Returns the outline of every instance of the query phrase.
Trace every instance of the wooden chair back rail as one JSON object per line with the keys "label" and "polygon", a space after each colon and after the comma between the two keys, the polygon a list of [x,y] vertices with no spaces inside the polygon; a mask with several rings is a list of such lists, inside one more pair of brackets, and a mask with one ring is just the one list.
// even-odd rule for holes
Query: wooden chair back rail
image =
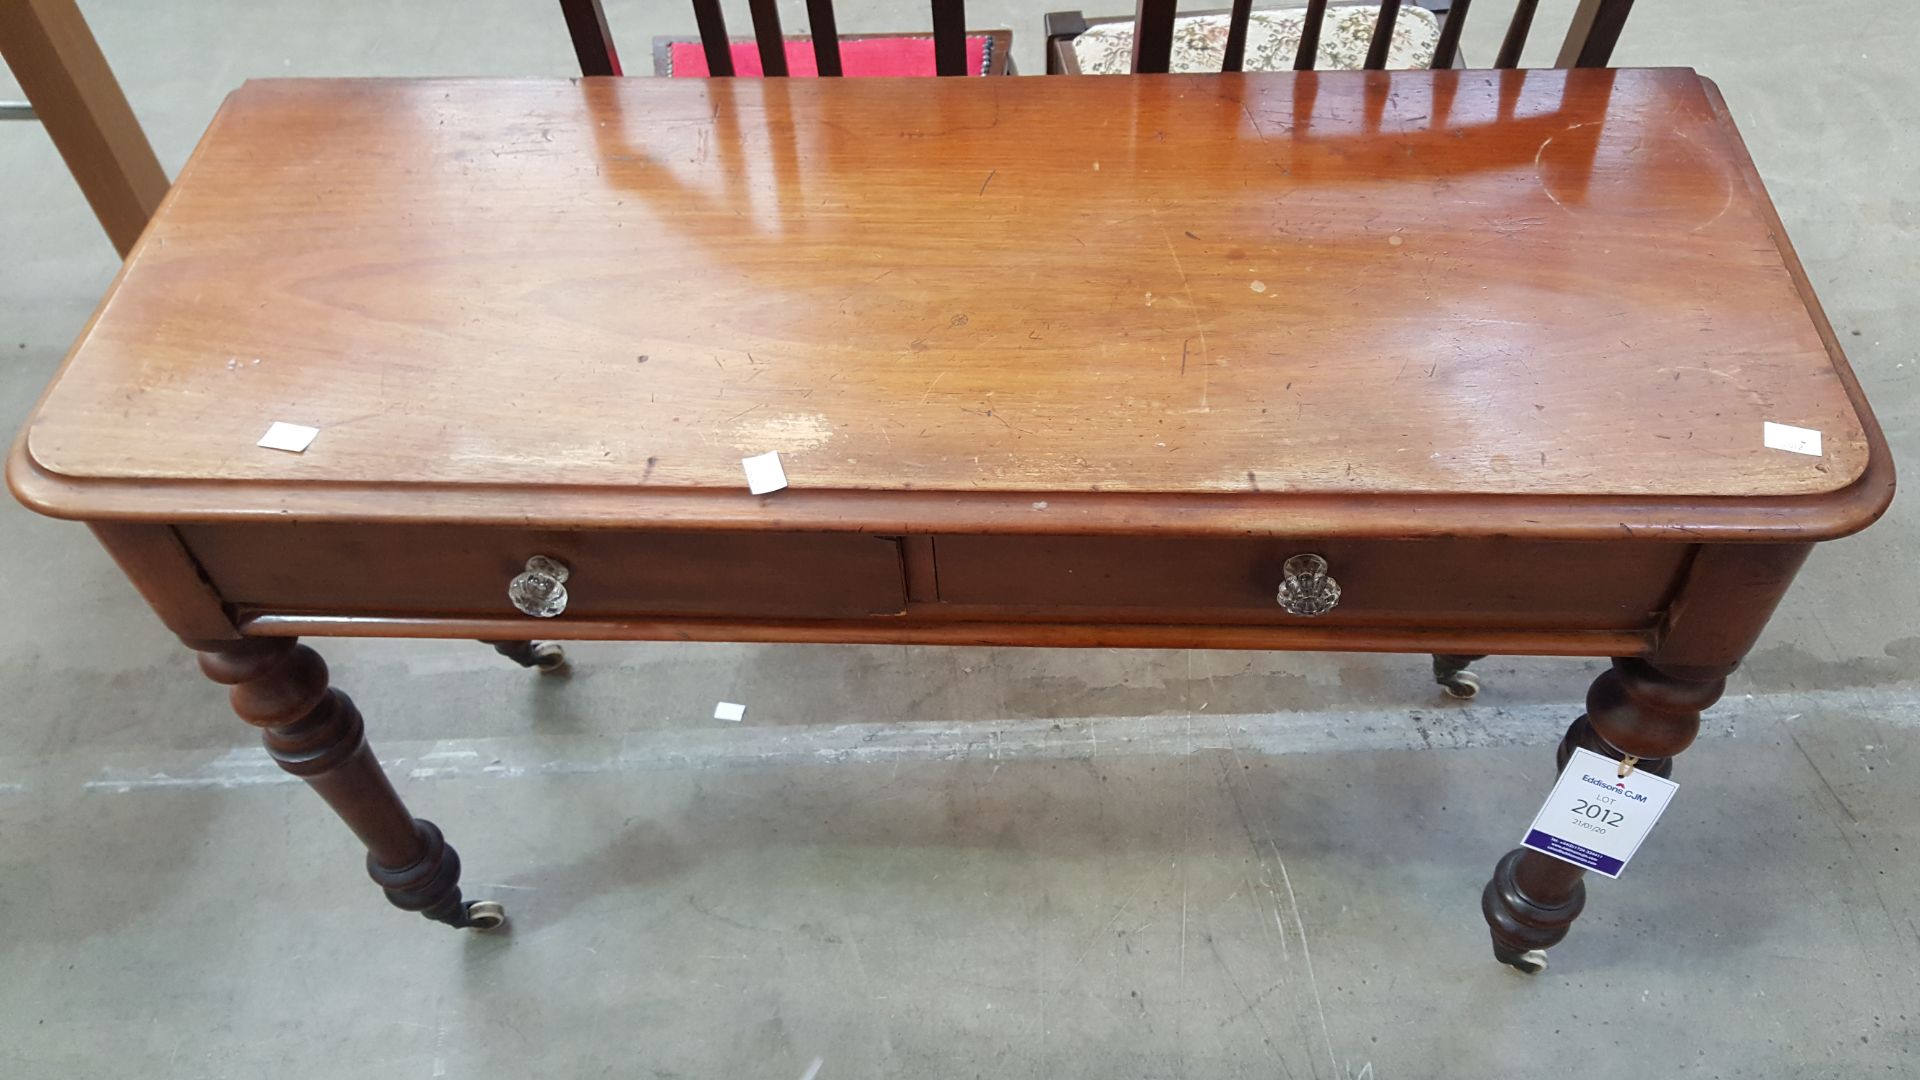
{"label": "wooden chair back rail", "polygon": [[749,0],[750,15],[763,74],[768,77],[783,77],[788,75],[783,36],[776,0]]}
{"label": "wooden chair back rail", "polygon": [[1517,64],[1531,27],[1538,0],[1519,0],[1494,63],[1495,68],[1514,68]]}
{"label": "wooden chair back rail", "polygon": [[[734,73],[729,40],[724,17],[718,0],[693,0],[696,22],[709,72],[716,77],[731,77]],[[572,0],[575,4],[584,2],[598,8],[600,0]]]}
{"label": "wooden chair back rail", "polygon": [[[1132,45],[1132,72],[1136,74],[1167,73],[1170,69],[1173,31],[1176,14],[1176,0],[1137,0],[1135,27]],[[1237,7],[1235,21],[1239,21]]]}
{"label": "wooden chair back rail", "polygon": [[1580,0],[1556,63],[1558,67],[1604,67],[1609,64],[1612,52],[1632,7],[1632,0]]}
{"label": "wooden chair back rail", "polygon": [[[1606,67],[1634,0],[1581,0],[1558,60],[1559,66]],[[1168,73],[1170,67],[1176,15],[1176,0],[1137,0],[1131,69],[1137,74]],[[1539,0],[1518,0],[1493,67],[1515,68],[1527,41]],[[1386,66],[1400,7],[1405,1],[1382,3],[1372,32],[1364,69],[1381,70]],[[1444,19],[1431,66],[1441,69],[1452,65],[1472,0],[1455,0]],[[1294,70],[1314,70],[1328,0],[1308,0]],[[1251,0],[1233,0],[1222,71],[1241,71],[1252,10]]]}
{"label": "wooden chair back rail", "polygon": [[[583,75],[620,75],[621,70],[600,0],[559,0]],[[962,77],[968,73],[964,0],[930,0],[937,75]],[[763,74],[781,78],[789,74],[777,0],[747,0]],[[709,72],[716,77],[732,77],[735,73],[725,19],[719,0],[691,0]],[[819,75],[837,78],[843,74],[839,35],[832,0],[807,0],[812,46]],[[1171,28],[1172,1],[1164,0]],[[1235,0],[1250,13],[1251,0]],[[1239,19],[1244,46],[1245,17]]]}
{"label": "wooden chair back rail", "polygon": [[967,74],[965,13],[963,0],[932,0],[931,5],[936,57],[936,73],[942,76],[963,76]]}
{"label": "wooden chair back rail", "polygon": [[[832,0],[807,0],[807,7],[818,73],[822,76],[838,77],[843,75],[836,18]],[[706,0],[712,4],[716,0]]]}
{"label": "wooden chair back rail", "polygon": [[1459,44],[1471,0],[1454,0],[1443,22],[1430,67],[1434,69],[1451,67],[1459,52]]}
{"label": "wooden chair back rail", "polygon": [[1238,72],[1243,70],[1245,45],[1253,0],[1233,0],[1228,37],[1224,49],[1223,72]]}
{"label": "wooden chair back rail", "polygon": [[1381,3],[1369,46],[1368,54],[1363,66],[1367,70],[1383,70],[1388,56],[1400,4],[1399,0]]}
{"label": "wooden chair back rail", "polygon": [[1294,65],[1295,71],[1309,71],[1314,69],[1317,57],[1321,29],[1326,14],[1327,0],[1309,0],[1303,25],[1301,38]]}
{"label": "wooden chair back rail", "polygon": [[[562,0],[560,5],[583,76],[620,76],[622,71],[599,0]],[[701,0],[693,0],[697,18],[703,5]]]}

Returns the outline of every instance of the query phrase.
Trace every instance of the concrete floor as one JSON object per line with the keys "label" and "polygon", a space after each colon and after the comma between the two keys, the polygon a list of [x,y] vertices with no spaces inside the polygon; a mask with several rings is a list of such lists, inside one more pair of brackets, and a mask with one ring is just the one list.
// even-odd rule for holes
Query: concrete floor
{"label": "concrete floor", "polygon": [[[442,823],[465,857],[472,894],[506,901],[516,921],[507,937],[448,932],[390,911],[363,877],[354,841],[301,786],[279,775],[81,529],[0,509],[0,1077],[773,1077],[951,1077],[1532,1077],[1577,1062],[1668,1078],[1920,1075],[1919,650],[1915,499],[1906,497],[1876,529],[1820,551],[1678,774],[1683,791],[1625,879],[1594,882],[1588,914],[1538,979],[1493,965],[1476,905],[1479,888],[1551,782],[1551,748],[1597,664],[1548,660],[1487,662],[1489,690],[1473,708],[1443,702],[1411,657],[746,646],[579,646],[571,681],[534,678],[473,644],[323,642],[415,810]],[[1721,84],[1899,454],[1915,451],[1915,267],[1920,72],[1888,33],[1908,5],[1776,0],[1763,16],[1727,5],[1644,0],[1617,53],[1623,63],[1696,65]],[[167,167],[176,171],[220,97],[245,77],[295,74],[568,73],[568,48],[549,0],[143,4],[95,0],[85,5]],[[17,426],[115,270],[113,255],[37,126],[0,126],[0,421]],[[651,35],[688,29],[684,3],[609,4],[635,69]],[[974,3],[973,24],[1012,26],[1023,70],[1039,71],[1039,5]],[[868,1],[844,8],[843,30],[923,25],[923,5]],[[708,720],[717,699],[749,704],[741,726]],[[1481,24],[1468,47],[1490,57],[1499,27]],[[1538,25],[1561,26],[1572,1],[1548,2]]]}

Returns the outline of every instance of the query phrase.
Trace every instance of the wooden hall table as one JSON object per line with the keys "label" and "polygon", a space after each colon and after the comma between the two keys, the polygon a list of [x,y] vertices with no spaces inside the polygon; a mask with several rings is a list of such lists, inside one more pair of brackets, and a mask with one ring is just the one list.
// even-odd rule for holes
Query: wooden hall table
{"label": "wooden hall table", "polygon": [[[296,634],[483,638],[532,663],[528,637],[1368,650],[1613,656],[1564,739],[1665,775],[1814,545],[1869,525],[1893,492],[1888,450],[1715,89],[1689,70],[1340,73],[1008,80],[339,80],[251,82],[228,100],[12,452],[8,481],[34,510],[86,522],[284,767],[308,780],[368,846],[370,872],[395,904],[455,925],[498,925],[498,905],[463,902],[453,848],[404,807],[366,745],[359,714]],[[1579,868],[1519,850],[1502,860],[1482,899],[1499,959],[1535,971],[1585,902]],[[751,496],[740,459],[777,450],[791,487]],[[254,445],[275,420],[319,428],[303,454]],[[1820,432],[1811,454],[1766,445],[1767,422]]]}

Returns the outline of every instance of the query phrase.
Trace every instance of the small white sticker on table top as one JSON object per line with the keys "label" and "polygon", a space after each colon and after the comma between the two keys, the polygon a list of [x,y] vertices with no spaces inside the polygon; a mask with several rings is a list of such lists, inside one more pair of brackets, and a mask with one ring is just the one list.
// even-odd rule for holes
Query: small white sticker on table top
{"label": "small white sticker on table top", "polygon": [[721,701],[717,704],[714,711],[714,719],[733,722],[741,722],[744,716],[745,704]]}
{"label": "small white sticker on table top", "polygon": [[261,447],[301,454],[311,444],[319,432],[319,428],[283,422],[275,421],[256,444]]}
{"label": "small white sticker on table top", "polygon": [[1766,421],[1763,424],[1763,442],[1766,447],[1816,457],[1823,456],[1821,433],[1816,430]]}
{"label": "small white sticker on table top", "polygon": [[742,459],[742,464],[747,477],[749,492],[756,495],[769,493],[785,488],[788,483],[777,451]]}

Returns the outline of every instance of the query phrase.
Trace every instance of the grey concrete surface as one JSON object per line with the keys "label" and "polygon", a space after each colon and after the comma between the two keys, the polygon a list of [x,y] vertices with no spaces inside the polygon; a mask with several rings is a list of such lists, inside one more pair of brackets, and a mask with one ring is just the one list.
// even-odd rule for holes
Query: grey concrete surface
{"label": "grey concrete surface", "polygon": [[[1876,529],[1822,549],[1680,769],[1676,804],[1622,881],[1593,883],[1588,913],[1545,975],[1528,980],[1491,963],[1477,907],[1478,889],[1551,782],[1551,747],[1597,665],[1585,661],[1491,660],[1488,692],[1470,709],[1437,698],[1416,657],[730,646],[578,646],[572,680],[539,679],[465,643],[322,643],[417,812],[441,822],[464,855],[472,894],[508,902],[516,928],[495,938],[450,932],[390,911],[363,877],[353,841],[306,790],[262,765],[255,745],[82,530],[0,505],[0,1075],[17,1080],[84,1077],[802,1077],[974,1077],[1528,1077],[1604,1069],[1657,1077],[1920,1076],[1919,651],[1915,500],[1904,497]],[[1643,0],[1617,58],[1702,68],[1724,91],[1899,455],[1915,449],[1915,262],[1920,74],[1894,30],[1909,9],[1890,0],[1750,6]],[[297,74],[567,73],[568,48],[549,0],[128,3],[85,4],[165,164],[177,170],[220,97],[246,77]],[[116,268],[111,251],[38,128],[0,125],[0,420],[18,425]],[[650,36],[691,26],[683,3],[608,5],[635,68]],[[1012,26],[1022,68],[1037,72],[1041,5],[975,3],[973,24]],[[844,8],[843,30],[923,25],[923,6],[866,0]],[[741,726],[708,719],[718,699],[748,703]],[[1484,60],[1499,30],[1483,21],[1467,44]],[[1561,26],[1572,0],[1548,0],[1538,25]]]}

